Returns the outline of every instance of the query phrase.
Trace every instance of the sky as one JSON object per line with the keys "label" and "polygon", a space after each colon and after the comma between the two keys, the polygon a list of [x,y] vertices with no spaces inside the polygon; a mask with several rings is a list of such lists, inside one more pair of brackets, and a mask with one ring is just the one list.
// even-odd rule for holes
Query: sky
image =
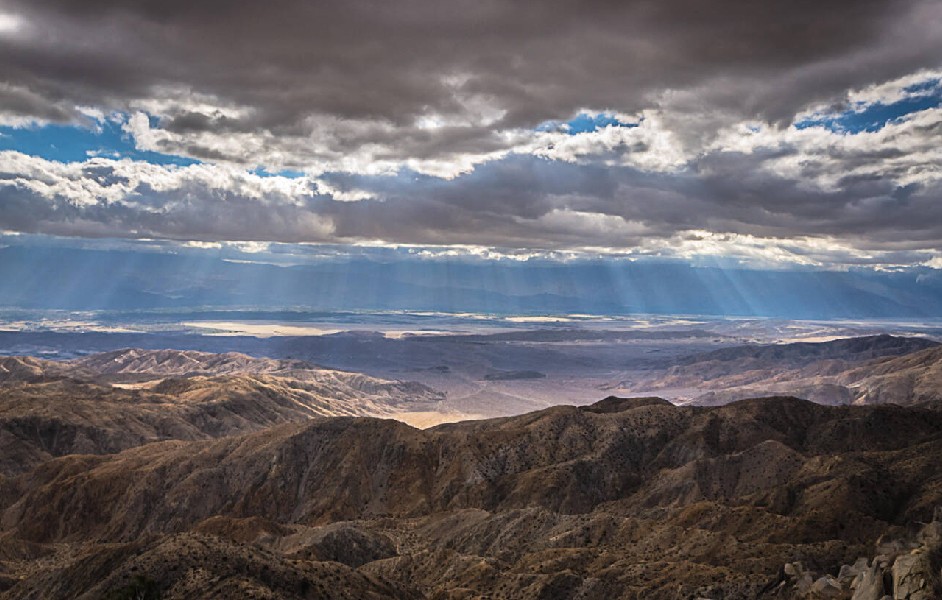
{"label": "sky", "polygon": [[290,246],[306,261],[322,247],[355,255],[377,247],[431,260],[670,261],[749,268],[934,272],[942,269],[942,8],[937,0],[855,0],[771,2],[744,0],[571,0],[338,1],[278,0],[0,0],[0,231],[6,244],[20,235],[35,240],[113,247],[116,241],[212,251],[227,247],[280,256]]}

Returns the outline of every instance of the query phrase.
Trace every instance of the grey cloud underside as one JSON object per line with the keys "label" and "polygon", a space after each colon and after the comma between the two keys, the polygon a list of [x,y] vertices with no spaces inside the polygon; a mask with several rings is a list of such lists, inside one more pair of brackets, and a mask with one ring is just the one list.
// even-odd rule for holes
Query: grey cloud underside
{"label": "grey cloud underside", "polygon": [[[7,2],[29,24],[25,34],[0,40],[0,69],[8,83],[35,93],[32,107],[21,100],[11,109],[25,115],[61,117],[62,107],[80,105],[120,107],[133,99],[160,97],[169,88],[188,89],[252,110],[235,118],[182,108],[166,117],[165,126],[174,131],[269,132],[277,136],[310,135],[306,116],[321,115],[388,123],[393,129],[371,128],[333,141],[338,151],[396,136],[403,156],[424,156],[458,149],[484,151],[496,145],[494,129],[532,126],[548,119],[565,118],[583,106],[633,112],[659,104],[776,121],[787,120],[810,102],[837,98],[847,88],[893,78],[937,63],[942,54],[938,5],[930,0],[799,2],[660,0],[626,2],[465,0],[444,3],[424,0],[391,3],[376,1],[179,2],[14,0]],[[424,114],[461,115],[468,110],[461,100],[472,95],[506,111],[498,122],[430,133],[411,126]],[[691,92],[692,96],[662,97],[667,89]]]}
{"label": "grey cloud underside", "polygon": [[[358,202],[339,202],[310,183],[300,193],[270,192],[262,199],[238,192],[237,182],[230,183],[228,191],[215,180],[184,176],[174,185],[153,187],[141,180],[117,202],[99,201],[80,203],[61,196],[43,196],[21,182],[0,188],[4,203],[0,216],[0,229],[73,236],[160,238],[209,241],[232,240],[339,243],[379,240],[395,244],[460,244],[552,250],[591,247],[634,248],[650,240],[696,239],[698,230],[782,239],[804,236],[836,238],[861,251],[889,253],[880,260],[913,261],[912,252],[938,250],[942,232],[942,186],[938,182],[903,190],[890,180],[874,178],[847,181],[836,191],[808,191],[799,182],[767,173],[754,155],[712,156],[699,173],[695,169],[679,174],[648,173],[631,168],[573,164],[522,156],[481,165],[471,173],[451,180],[410,174],[389,177],[334,174],[323,179],[336,190],[355,189],[374,195]],[[92,177],[107,187],[129,181],[121,169],[133,169],[133,163],[100,162],[94,169],[86,169],[74,178]],[[797,254],[810,252],[797,243],[791,251]],[[841,262],[860,261],[859,257],[842,257]]]}

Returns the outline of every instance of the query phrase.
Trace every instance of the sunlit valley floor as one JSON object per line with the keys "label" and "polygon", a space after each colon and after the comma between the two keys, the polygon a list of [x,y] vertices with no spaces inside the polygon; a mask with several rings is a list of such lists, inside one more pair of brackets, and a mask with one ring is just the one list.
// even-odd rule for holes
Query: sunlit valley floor
{"label": "sunlit valley floor", "polygon": [[942,324],[935,322],[830,322],[568,315],[553,317],[385,313],[276,315],[235,313],[123,315],[40,313],[6,315],[0,349],[0,598],[839,598],[939,598],[942,564]]}

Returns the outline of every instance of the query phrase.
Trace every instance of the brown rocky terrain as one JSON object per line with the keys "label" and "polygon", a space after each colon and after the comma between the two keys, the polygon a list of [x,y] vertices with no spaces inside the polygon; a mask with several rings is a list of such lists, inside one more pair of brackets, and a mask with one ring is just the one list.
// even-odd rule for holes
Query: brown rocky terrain
{"label": "brown rocky terrain", "polygon": [[443,598],[864,598],[858,590],[906,598],[938,598],[940,546],[929,527],[942,500],[942,413],[929,406],[823,406],[790,397],[744,400],[720,407],[679,407],[658,399],[610,399],[585,407],[561,406],[515,417],[458,423],[420,430],[393,420],[356,417],[318,418],[215,439],[160,441],[112,454],[62,456],[0,481],[0,573],[7,598],[77,598],[134,597],[185,598],[249,597],[278,598],[364,597]]}
{"label": "brown rocky terrain", "polygon": [[884,360],[850,370],[838,379],[841,384],[853,388],[857,393],[857,402],[869,404],[891,402],[902,404],[915,404],[936,401],[942,398],[942,347],[934,347],[922,351],[909,354],[893,359]]}
{"label": "brown rocky terrain", "polygon": [[244,374],[308,372],[326,371],[309,363],[298,360],[279,360],[252,357],[234,352],[216,354],[203,352],[174,350],[144,350],[131,348],[117,351],[99,353],[65,362],[68,366],[102,375],[148,375],[163,376]]}
{"label": "brown rocky terrain", "polygon": [[124,350],[65,362],[46,361],[25,357],[7,357],[0,360],[0,476],[24,472],[50,458],[71,454],[108,454],[158,440],[199,440],[255,431],[280,423],[305,421],[316,416],[355,415],[393,415],[403,411],[434,410],[443,395],[419,384],[382,380],[359,374],[317,368],[301,361],[277,361],[236,354],[219,355],[193,352]]}
{"label": "brown rocky terrain", "polygon": [[646,392],[671,389],[691,390],[677,398],[680,402],[702,405],[718,405],[741,399],[766,395],[783,394],[793,395],[824,404],[869,404],[882,403],[913,404],[942,399],[942,347],[934,341],[922,338],[906,338],[881,335],[823,342],[727,348],[690,357],[664,369],[647,372],[613,386],[623,390]]}

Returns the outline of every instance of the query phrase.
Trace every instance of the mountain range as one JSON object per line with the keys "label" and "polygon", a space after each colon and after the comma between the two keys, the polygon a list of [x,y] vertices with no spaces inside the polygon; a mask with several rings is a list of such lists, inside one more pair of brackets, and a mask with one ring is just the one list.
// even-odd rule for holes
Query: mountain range
{"label": "mountain range", "polygon": [[[190,352],[129,350],[58,362],[15,357],[0,362],[0,438],[6,460],[0,475],[0,598],[600,598],[652,599],[827,598],[939,598],[942,555],[942,405],[931,390],[939,348],[929,341],[875,338],[807,348],[738,350],[677,366],[750,359],[802,370],[823,361],[841,361],[840,373],[867,372],[875,394],[853,405],[829,406],[786,396],[746,399],[719,406],[678,406],[659,398],[609,398],[584,406],[562,406],[510,417],[445,424],[423,430],[366,412],[395,417],[398,407],[434,404],[440,398],[427,387],[320,369],[309,363]],[[892,376],[917,382],[908,387],[877,386]],[[906,405],[884,403],[901,389]]]}
{"label": "mountain range", "polygon": [[[169,253],[146,248],[98,249],[33,243],[25,237],[6,240],[0,251],[0,296],[8,307],[37,309],[96,310],[174,309],[184,307],[249,307],[331,309],[341,306],[355,310],[406,310],[519,314],[682,314],[777,317],[799,319],[854,318],[921,318],[942,316],[942,277],[937,270],[925,267],[896,272],[859,269],[844,271],[748,268],[740,266],[698,266],[666,260],[615,261],[599,260],[556,261],[539,259],[494,261],[452,258],[337,256],[304,257],[298,262],[279,263],[279,255],[228,254],[179,247]],[[49,294],[49,281],[59,282],[59,293]]]}

